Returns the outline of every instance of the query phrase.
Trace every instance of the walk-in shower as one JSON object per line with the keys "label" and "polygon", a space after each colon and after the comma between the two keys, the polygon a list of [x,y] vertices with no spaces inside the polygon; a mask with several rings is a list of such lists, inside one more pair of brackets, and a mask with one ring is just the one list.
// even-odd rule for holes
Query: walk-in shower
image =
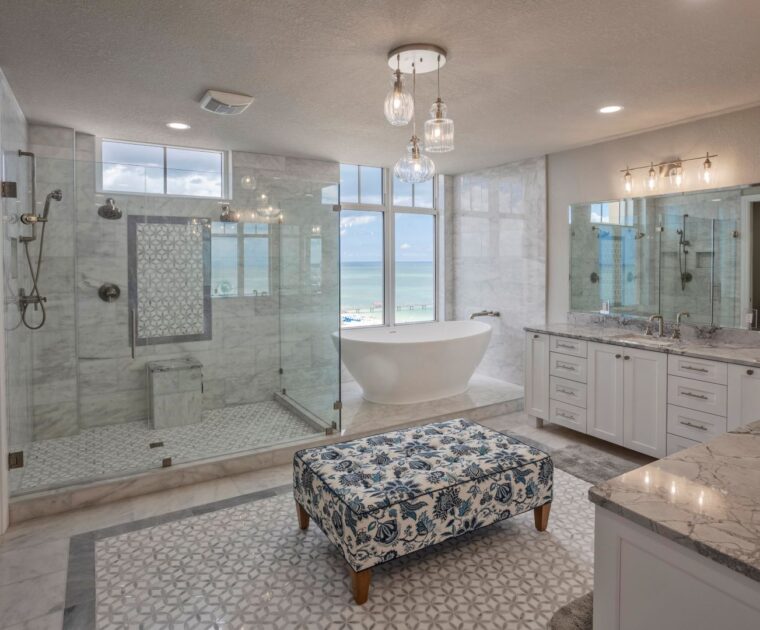
{"label": "walk-in shower", "polygon": [[[21,321],[28,329],[37,330],[43,327],[47,318],[45,305],[47,298],[41,295],[38,284],[43,258],[45,232],[48,220],[51,202],[53,200],[60,202],[63,197],[61,189],[55,189],[46,196],[43,211],[41,215],[36,214],[36,159],[33,153],[18,150],[18,156],[31,158],[31,212],[24,213],[20,216],[20,220],[24,225],[31,226],[31,235],[20,236],[19,240],[23,246],[31,281],[31,288],[28,293],[23,288],[19,289],[18,301],[20,312]],[[37,240],[37,224],[41,224],[37,254],[36,265],[34,264],[29,245]],[[39,311],[41,315],[37,324],[32,324],[27,318],[29,306],[33,306],[35,311]]]}

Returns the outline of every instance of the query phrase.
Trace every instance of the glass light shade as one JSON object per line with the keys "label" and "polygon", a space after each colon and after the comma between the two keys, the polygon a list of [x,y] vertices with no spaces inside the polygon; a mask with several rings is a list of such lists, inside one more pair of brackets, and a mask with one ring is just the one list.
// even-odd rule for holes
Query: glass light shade
{"label": "glass light shade", "polygon": [[439,97],[433,104],[430,110],[430,119],[425,122],[424,130],[425,146],[425,151],[433,153],[440,153],[452,151],[454,148],[454,123],[452,119],[447,118],[447,107]]}
{"label": "glass light shade", "polygon": [[712,163],[708,156],[705,160],[703,164],[703,169],[701,174],[701,178],[704,184],[710,185],[714,180],[714,175]]}
{"label": "glass light shade", "polygon": [[680,188],[683,184],[684,172],[683,167],[679,164],[671,166],[669,173],[669,177],[671,185],[676,188]]}
{"label": "glass light shade", "polygon": [[414,98],[404,87],[403,80],[399,71],[394,72],[393,86],[385,98],[384,107],[385,117],[391,125],[398,126],[405,126],[412,120],[414,113]]}
{"label": "glass light shade", "polygon": [[651,191],[656,189],[657,185],[657,173],[652,164],[648,172],[647,181],[647,188]]}
{"label": "glass light shade", "polygon": [[627,169],[623,177],[624,181],[624,189],[626,193],[631,193],[633,189],[633,179],[632,175],[628,169]]}
{"label": "glass light shade", "polygon": [[421,151],[418,138],[414,135],[407,147],[406,154],[394,165],[394,174],[401,182],[416,184],[424,182],[432,178],[435,174],[435,163]]}
{"label": "glass light shade", "polygon": [[240,181],[240,185],[243,189],[248,190],[255,190],[257,183],[255,177],[251,174],[246,174],[241,177]]}

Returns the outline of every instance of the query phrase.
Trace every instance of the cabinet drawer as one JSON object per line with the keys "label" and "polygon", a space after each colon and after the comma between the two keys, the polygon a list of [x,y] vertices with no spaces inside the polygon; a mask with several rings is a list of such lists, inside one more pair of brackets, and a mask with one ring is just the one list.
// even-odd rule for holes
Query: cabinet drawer
{"label": "cabinet drawer", "polygon": [[674,435],[668,433],[667,438],[667,455],[671,455],[680,451],[700,444],[700,442]]}
{"label": "cabinet drawer", "polygon": [[550,354],[550,375],[584,383],[587,381],[587,360],[584,358],[552,352]]}
{"label": "cabinet drawer", "polygon": [[725,385],[727,384],[727,364],[719,362],[697,359],[681,356],[670,355],[668,359],[668,373],[672,375]]}
{"label": "cabinet drawer", "polygon": [[550,379],[550,398],[559,401],[586,408],[587,392],[586,385],[565,379],[552,376]]}
{"label": "cabinet drawer", "polygon": [[703,412],[687,409],[673,405],[668,405],[667,418],[667,433],[690,439],[698,442],[702,442],[726,432],[726,418]]}
{"label": "cabinet drawer", "polygon": [[587,342],[583,340],[573,339],[564,337],[552,336],[550,343],[550,351],[582,357],[587,357]]}
{"label": "cabinet drawer", "polygon": [[550,400],[550,410],[549,421],[556,424],[585,433],[587,432],[586,417],[586,409],[554,400]]}
{"label": "cabinet drawer", "polygon": [[668,403],[674,405],[725,417],[727,412],[727,386],[675,376],[669,376],[668,381]]}

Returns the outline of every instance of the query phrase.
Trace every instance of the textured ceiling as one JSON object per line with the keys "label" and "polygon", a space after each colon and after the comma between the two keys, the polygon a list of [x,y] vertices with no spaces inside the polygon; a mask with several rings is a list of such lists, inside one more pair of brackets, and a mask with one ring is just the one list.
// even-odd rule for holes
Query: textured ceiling
{"label": "textured ceiling", "polygon": [[[442,91],[456,125],[456,151],[435,159],[441,172],[455,173],[573,147],[624,134],[760,102],[760,0],[299,0],[98,0],[5,0],[0,11],[0,63],[30,121],[63,125],[105,136],[392,166],[401,153],[411,130],[389,127],[382,114],[382,102],[390,83],[385,52],[397,44],[427,40],[450,50],[450,62],[442,72]],[[223,118],[199,110],[198,100],[207,87],[254,94],[256,103],[242,116]],[[434,97],[433,74],[419,78],[418,115],[426,112]],[[623,103],[625,111],[611,116],[598,115],[595,109],[607,103]],[[169,131],[164,124],[177,119],[193,125],[188,132]]]}

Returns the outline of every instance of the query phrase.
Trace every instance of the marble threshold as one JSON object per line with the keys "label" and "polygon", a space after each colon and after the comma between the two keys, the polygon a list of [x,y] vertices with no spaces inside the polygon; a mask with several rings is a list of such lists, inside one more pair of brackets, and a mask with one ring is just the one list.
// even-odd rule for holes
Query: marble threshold
{"label": "marble threshold", "polygon": [[568,323],[558,323],[538,326],[527,326],[523,329],[528,332],[548,334],[594,342],[604,343],[702,359],[725,362],[753,367],[760,366],[760,347],[753,347],[740,343],[730,343],[700,339],[690,339],[672,340],[668,338],[648,338],[635,330],[617,327],[610,328],[588,325],[579,325]]}
{"label": "marble threshold", "polygon": [[760,583],[760,420],[748,425],[626,473],[589,489],[589,499],[596,504]]}
{"label": "marble threshold", "polygon": [[10,498],[10,523],[15,524],[31,519],[103,504],[151,493],[281,465],[290,462],[295,452],[304,448],[334,443],[389,430],[417,425],[453,417],[464,417],[476,421],[523,410],[523,387],[477,374],[472,379],[468,390],[460,395],[428,402],[405,405],[385,405],[363,401],[359,386],[352,381],[342,385],[342,426],[340,432],[297,439],[263,449],[224,455],[89,483],[84,483]]}

